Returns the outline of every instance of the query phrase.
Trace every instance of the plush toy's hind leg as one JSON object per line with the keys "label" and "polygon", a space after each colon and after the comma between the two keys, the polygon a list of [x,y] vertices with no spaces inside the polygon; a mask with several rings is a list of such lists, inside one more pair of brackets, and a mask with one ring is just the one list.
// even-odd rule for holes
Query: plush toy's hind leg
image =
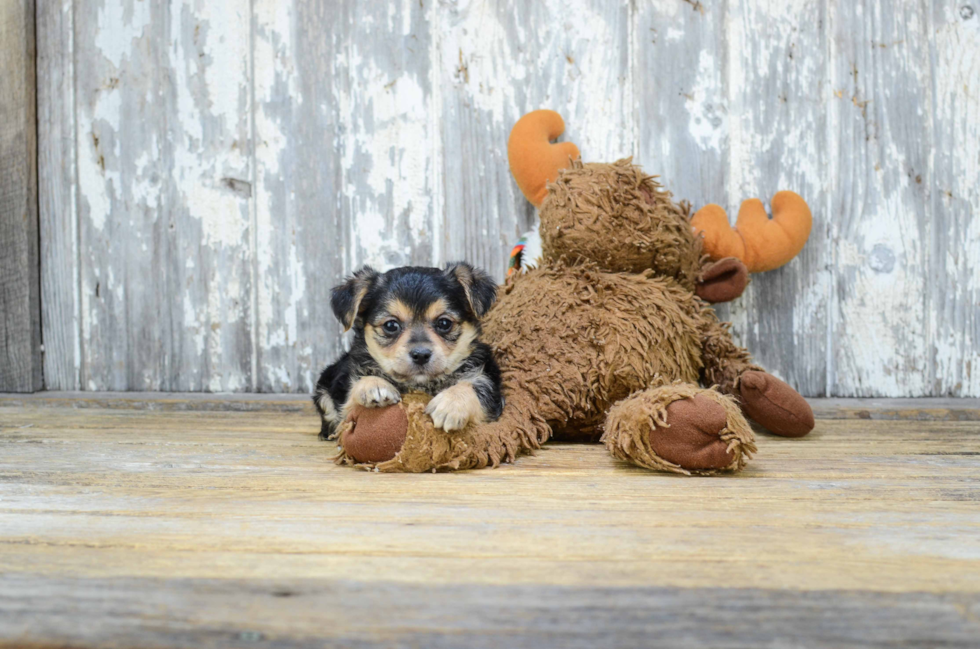
{"label": "plush toy's hind leg", "polygon": [[647,468],[687,474],[740,470],[756,449],[752,432],[734,399],[714,391],[688,384],[676,383],[639,392],[615,404],[607,415],[603,440],[607,448],[613,456]]}
{"label": "plush toy's hind leg", "polygon": [[812,410],[806,400],[790,386],[752,362],[748,352],[734,343],[727,324],[719,323],[713,312],[706,308],[702,315],[705,323],[702,331],[703,359],[704,364],[703,381],[706,385],[717,385],[722,392],[738,397],[746,415],[773,433],[788,437],[802,437],[813,429],[815,423]]}
{"label": "plush toy's hind leg", "polygon": [[765,371],[761,367],[753,363],[750,355],[746,349],[735,344],[729,330],[730,325],[718,321],[713,309],[706,306],[702,312],[703,325],[701,334],[703,367],[702,380],[704,385],[715,386],[724,393],[738,396],[738,382],[741,375],[748,371]]}
{"label": "plush toy's hind leg", "polygon": [[499,421],[468,426],[461,431],[447,432],[436,428],[424,408],[431,397],[419,394],[406,394],[400,404],[378,409],[354,409],[349,420],[339,427],[341,453],[336,460],[341,463],[386,472],[420,472],[482,468],[512,461],[528,450],[539,447],[550,435],[550,429],[545,422],[534,419],[529,408],[520,408],[520,399],[509,400]]}

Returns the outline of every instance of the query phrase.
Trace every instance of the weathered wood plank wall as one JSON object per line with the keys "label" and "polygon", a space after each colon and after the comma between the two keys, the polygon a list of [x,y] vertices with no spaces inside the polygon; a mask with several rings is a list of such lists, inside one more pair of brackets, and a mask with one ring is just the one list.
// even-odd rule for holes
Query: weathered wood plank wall
{"label": "weathered wood plank wall", "polygon": [[35,86],[36,82],[34,0],[8,0],[0,4],[0,391],[30,392],[42,388],[42,373],[37,191]]}
{"label": "weathered wood plank wall", "polygon": [[521,114],[541,106],[560,110],[586,159],[600,161],[631,155],[683,199],[726,204],[734,215],[740,200],[790,187],[808,197],[817,221],[805,252],[784,269],[757,277],[741,301],[724,309],[741,340],[768,366],[810,396],[980,396],[980,16],[969,0],[776,0],[587,2],[234,0],[203,2],[38,0],[42,270],[46,385],[51,389],[309,391],[319,368],[343,347],[328,305],[329,286],[363,262],[383,267],[467,258],[502,277],[508,248],[536,217],[508,177],[505,144],[509,128]]}

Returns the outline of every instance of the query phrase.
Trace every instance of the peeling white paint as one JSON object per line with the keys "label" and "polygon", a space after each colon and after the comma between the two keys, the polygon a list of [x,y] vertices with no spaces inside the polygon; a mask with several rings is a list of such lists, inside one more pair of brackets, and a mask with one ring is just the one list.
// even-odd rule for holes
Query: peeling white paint
{"label": "peeling white paint", "polygon": [[299,314],[305,310],[307,270],[298,258],[295,238],[282,229],[292,220],[283,213],[291,199],[278,190],[291,145],[287,126],[278,110],[265,108],[282,100],[281,92],[284,87],[295,110],[304,100],[297,83],[296,57],[304,54],[294,50],[292,8],[288,3],[261,0],[255,3],[255,109],[253,114],[255,138],[255,230],[254,245],[255,263],[253,315],[255,358],[255,383],[276,390],[293,390],[301,388],[286,361],[299,339]]}
{"label": "peeling white paint", "polygon": [[688,109],[690,114],[688,129],[692,137],[702,149],[710,149],[721,152],[723,144],[727,144],[728,122],[727,112],[720,103],[724,96],[724,87],[721,81],[720,72],[721,66],[717,63],[711,51],[703,50],[699,56],[697,73],[688,100]]}
{"label": "peeling white paint", "polygon": [[92,107],[83,107],[83,123],[87,128],[79,128],[76,134],[78,150],[82,153],[78,161],[78,170],[80,190],[88,206],[90,220],[95,229],[102,230],[109,214],[121,188],[121,178],[117,167],[111,163],[118,154],[115,144],[109,151],[106,146],[116,137],[115,125],[120,122],[121,102],[121,93],[111,89],[100,89],[95,96],[95,101]]}
{"label": "peeling white paint", "polygon": [[124,3],[106,2],[99,8],[97,18],[97,28],[95,32],[95,45],[112,66],[120,68],[125,58],[130,55],[135,45],[134,41],[142,36],[151,23],[151,2],[131,0]]}
{"label": "peeling white paint", "polygon": [[[292,39],[294,6],[290,3],[273,0],[254,0],[253,7],[256,29],[256,37],[254,41],[255,76],[254,81],[256,101],[260,103],[272,101],[278,98],[273,95],[276,81],[284,81],[290,98],[302,103],[303,98],[296,85],[296,74]],[[256,117],[263,115],[262,111],[256,111]]]}
{"label": "peeling white paint", "polygon": [[[248,2],[230,0],[219,8],[211,2],[198,8],[195,3],[185,3],[176,14],[192,33],[191,43],[176,39],[170,64],[175,71],[179,122],[182,135],[174,144],[175,175],[189,215],[200,220],[206,246],[240,246],[248,229],[247,206],[240,196],[219,184],[222,177],[248,176],[240,171],[249,167],[243,142],[235,146],[234,133],[243,117],[243,97],[247,97],[248,81],[248,42],[240,37],[249,30]],[[211,134],[206,143],[204,131],[205,120],[215,120],[223,130],[217,137]]]}
{"label": "peeling white paint", "polygon": [[947,227],[936,234],[947,243],[944,257],[935,261],[943,266],[946,274],[939,278],[941,286],[933,291],[934,303],[928,314],[935,357],[936,393],[943,395],[968,396],[980,394],[980,274],[977,270],[980,258],[980,17],[975,8],[972,13],[955,4],[948,4],[936,18],[934,57],[935,96],[936,100],[935,131],[940,138],[932,165],[935,169],[935,189],[939,199],[933,203]]}
{"label": "peeling white paint", "polygon": [[200,220],[204,237],[203,243],[209,247],[241,245],[248,230],[248,221],[244,212],[241,198],[227,189],[206,186],[202,184],[193,184],[187,189],[186,200],[189,214]]}
{"label": "peeling white paint", "polygon": [[193,300],[192,296],[188,293],[184,293],[183,300],[183,311],[184,319],[183,323],[185,330],[191,333],[191,338],[195,347],[197,354],[201,355],[205,352],[206,332],[206,324],[204,320],[205,312],[198,309],[198,305]]}
{"label": "peeling white paint", "polygon": [[[343,168],[359,172],[345,174],[344,195],[351,208],[351,238],[358,243],[354,265],[368,264],[381,270],[409,263],[411,246],[421,244],[432,218],[431,179],[433,172],[430,152],[429,105],[420,79],[407,72],[399,72],[377,66],[370,52],[361,52],[360,43],[355,38],[348,68],[353,74],[351,88],[357,89],[355,94],[341,98],[342,105],[350,106],[351,122],[344,147]],[[409,223],[407,248],[394,229],[395,222],[406,217]]]}
{"label": "peeling white paint", "polygon": [[[850,42],[838,36],[856,29],[855,17],[847,14],[856,7],[840,7],[831,20],[832,88],[831,111],[836,115],[830,126],[838,132],[830,137],[842,143],[833,150],[835,205],[848,196],[847,212],[834,214],[833,231],[839,253],[835,261],[832,392],[845,396],[919,396],[933,392],[926,306],[930,296],[926,285],[930,260],[928,200],[923,190],[929,178],[929,141],[922,135],[911,133],[910,124],[931,121],[930,90],[917,70],[929,67],[929,51],[915,45],[915,15],[925,7],[904,6],[894,22],[875,19],[870,30],[861,33],[872,43]],[[895,90],[890,100],[874,94],[883,83]]]}
{"label": "peeling white paint", "polygon": [[518,111],[516,89],[529,79],[529,67],[526,59],[510,40],[493,3],[475,2],[460,3],[454,16],[459,18],[449,29],[443,28],[439,55],[448,77],[456,88],[465,92],[473,107],[482,111],[491,120],[490,127],[502,130],[506,129],[505,118]]}

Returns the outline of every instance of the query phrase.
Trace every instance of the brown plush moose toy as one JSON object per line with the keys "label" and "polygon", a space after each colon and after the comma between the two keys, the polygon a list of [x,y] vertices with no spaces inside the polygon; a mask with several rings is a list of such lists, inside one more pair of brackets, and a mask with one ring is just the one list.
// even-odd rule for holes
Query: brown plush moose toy
{"label": "brown plush moose toy", "polygon": [[775,434],[800,438],[814,427],[813,413],[804,399],[788,385],[753,363],[747,351],[734,343],[726,325],[719,322],[709,303],[735,299],[747,285],[748,273],[776,268],[798,254],[810,233],[811,215],[806,203],[792,192],[781,192],[773,198],[771,221],[758,200],[744,202],[735,230],[720,207],[707,205],[691,219],[687,208],[674,203],[669,193],[628,159],[609,164],[582,163],[574,143],[551,144],[565,129],[559,114],[542,110],[525,115],[514,127],[507,145],[512,172],[524,195],[539,208],[542,251],[538,266],[511,277],[483,324],[483,339],[493,347],[502,371],[505,402],[502,418],[450,433],[435,428],[424,410],[427,395],[406,395],[400,404],[379,409],[355,409],[340,429],[340,462],[378,470],[413,472],[478,468],[509,462],[553,438],[602,440],[612,456],[643,467],[680,473],[739,471],[757,448],[745,415]]}

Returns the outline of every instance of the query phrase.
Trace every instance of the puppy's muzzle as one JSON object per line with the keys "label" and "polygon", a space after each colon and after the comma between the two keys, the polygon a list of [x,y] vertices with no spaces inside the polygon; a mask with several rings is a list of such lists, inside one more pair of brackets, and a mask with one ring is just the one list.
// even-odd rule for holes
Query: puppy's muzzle
{"label": "puppy's muzzle", "polygon": [[428,363],[432,356],[432,350],[425,347],[415,347],[409,352],[409,356],[414,363],[418,366],[421,367]]}

